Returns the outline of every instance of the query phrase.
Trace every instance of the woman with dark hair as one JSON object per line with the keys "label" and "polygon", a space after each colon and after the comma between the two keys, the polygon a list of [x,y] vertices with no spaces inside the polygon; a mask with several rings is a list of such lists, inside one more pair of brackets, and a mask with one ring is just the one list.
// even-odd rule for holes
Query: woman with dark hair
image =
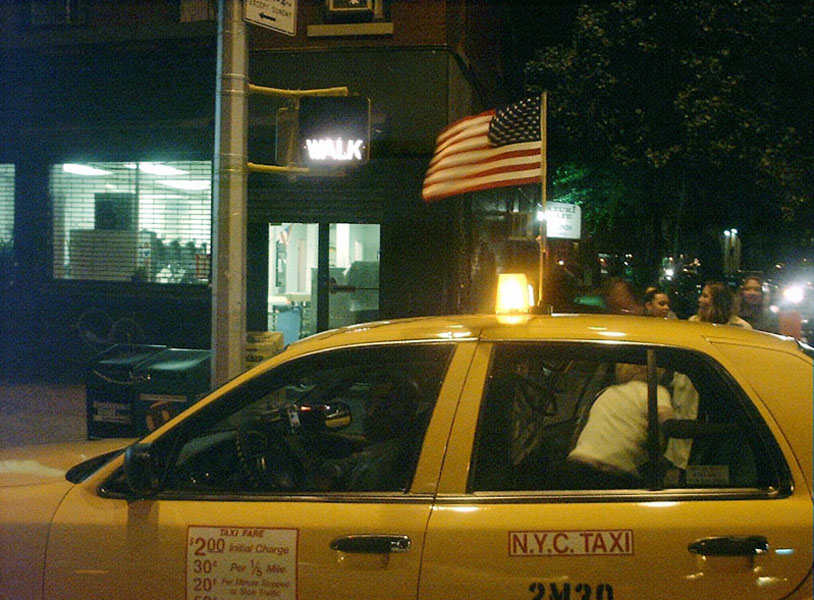
{"label": "woman with dark hair", "polygon": [[764,300],[762,283],[762,279],[756,275],[750,275],[745,278],[740,289],[740,297],[739,316],[746,321],[755,329],[775,333],[779,333],[779,323],[777,315],[768,310],[764,304]]}
{"label": "woman with dark hair", "polygon": [[644,314],[661,318],[673,319],[677,318],[676,314],[670,309],[670,299],[666,292],[655,287],[650,287],[645,291],[644,306]]}
{"label": "woman with dark hair", "polygon": [[698,313],[690,317],[688,321],[697,321],[730,325],[747,329],[752,329],[751,325],[735,314],[735,298],[733,293],[723,281],[708,282],[704,287],[698,299]]}

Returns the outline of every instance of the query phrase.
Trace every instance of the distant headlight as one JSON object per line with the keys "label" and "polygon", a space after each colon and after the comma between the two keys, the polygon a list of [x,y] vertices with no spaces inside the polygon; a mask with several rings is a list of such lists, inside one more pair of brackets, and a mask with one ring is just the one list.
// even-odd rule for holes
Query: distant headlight
{"label": "distant headlight", "polygon": [[793,304],[798,304],[802,302],[804,298],[804,290],[802,286],[797,285],[793,285],[784,289],[782,294],[784,299],[789,302]]}

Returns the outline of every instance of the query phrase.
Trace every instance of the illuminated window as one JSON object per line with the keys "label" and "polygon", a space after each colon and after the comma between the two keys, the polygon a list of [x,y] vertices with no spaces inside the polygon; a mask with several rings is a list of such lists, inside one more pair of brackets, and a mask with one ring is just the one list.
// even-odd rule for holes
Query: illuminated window
{"label": "illuminated window", "polygon": [[10,248],[13,240],[14,210],[15,166],[12,164],[0,164],[0,251]]}
{"label": "illuminated window", "polygon": [[185,161],[181,162],[103,162],[58,164],[51,167],[50,192],[53,203],[53,272],[56,279],[64,279],[199,284],[209,282],[211,245],[211,161]]}
{"label": "illuminated window", "polygon": [[13,245],[15,184],[15,166],[11,164],[0,164],[0,287],[5,287],[11,284],[14,272]]}

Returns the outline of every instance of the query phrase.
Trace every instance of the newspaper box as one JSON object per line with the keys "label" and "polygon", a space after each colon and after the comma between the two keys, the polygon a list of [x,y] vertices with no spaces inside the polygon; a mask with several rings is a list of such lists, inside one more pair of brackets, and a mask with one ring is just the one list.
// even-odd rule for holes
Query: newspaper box
{"label": "newspaper box", "polygon": [[137,435],[143,435],[155,429],[206,395],[210,390],[210,378],[211,350],[167,348],[138,364],[134,370],[134,374],[138,382],[133,414]]}
{"label": "newspaper box", "polygon": [[117,437],[134,437],[138,434],[134,425],[132,408],[138,393],[139,380],[135,370],[139,364],[166,349],[163,345],[116,344],[93,357],[90,363],[86,378],[86,411],[87,435],[89,439]]}

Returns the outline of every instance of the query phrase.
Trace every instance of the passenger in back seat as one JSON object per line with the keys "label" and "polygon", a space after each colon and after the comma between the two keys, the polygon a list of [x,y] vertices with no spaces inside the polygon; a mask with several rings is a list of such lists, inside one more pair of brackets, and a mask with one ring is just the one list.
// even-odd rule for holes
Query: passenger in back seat
{"label": "passenger in back seat", "polygon": [[[647,414],[647,367],[643,365],[619,364],[616,369],[617,385],[610,386],[599,395],[590,410],[588,420],[566,462],[566,475],[574,489],[606,489],[639,487],[642,483],[639,469],[649,460],[646,446],[648,421]],[[658,418],[660,422],[675,416],[669,392],[662,384],[657,389]]]}

